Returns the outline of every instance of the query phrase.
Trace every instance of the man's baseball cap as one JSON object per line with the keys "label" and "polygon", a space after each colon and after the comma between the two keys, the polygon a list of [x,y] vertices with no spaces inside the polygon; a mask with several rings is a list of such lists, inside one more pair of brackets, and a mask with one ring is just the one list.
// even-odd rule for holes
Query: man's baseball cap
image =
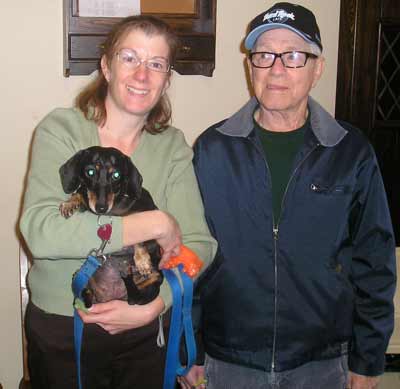
{"label": "man's baseball cap", "polygon": [[253,19],[250,24],[249,28],[249,32],[245,40],[245,45],[246,49],[251,50],[259,36],[266,31],[279,28],[286,28],[294,32],[310,43],[314,43],[322,50],[322,46],[319,28],[316,21],[314,14],[309,10],[303,6],[286,2],[279,2]]}

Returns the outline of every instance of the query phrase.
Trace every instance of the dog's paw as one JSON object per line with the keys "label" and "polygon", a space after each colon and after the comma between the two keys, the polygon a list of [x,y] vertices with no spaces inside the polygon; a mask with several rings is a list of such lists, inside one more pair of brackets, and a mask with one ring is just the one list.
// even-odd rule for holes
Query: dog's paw
{"label": "dog's paw", "polygon": [[80,208],[84,203],[82,195],[78,193],[75,193],[71,195],[71,197],[66,201],[61,203],[59,207],[59,210],[61,214],[64,218],[68,218],[72,216],[75,212],[76,210],[80,209]]}
{"label": "dog's paw", "polygon": [[68,202],[62,202],[59,207],[59,210],[62,216],[67,219],[67,218],[71,217],[74,213],[80,206],[80,204],[76,202],[66,201]]}
{"label": "dog's paw", "polygon": [[146,276],[150,275],[152,273],[153,267],[152,269],[151,259],[150,255],[147,250],[144,246],[140,244],[136,244],[135,246],[134,259],[135,265],[137,270],[141,275]]}

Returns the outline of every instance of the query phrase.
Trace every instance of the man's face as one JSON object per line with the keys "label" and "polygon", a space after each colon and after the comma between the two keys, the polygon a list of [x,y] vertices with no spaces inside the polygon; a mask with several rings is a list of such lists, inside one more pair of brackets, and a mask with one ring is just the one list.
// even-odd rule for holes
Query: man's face
{"label": "man's face", "polygon": [[[310,90],[315,86],[321,75],[323,70],[323,58],[314,59],[309,57],[305,66],[300,68],[285,68],[278,57],[271,68],[254,68],[248,60],[248,63],[254,92],[260,104],[262,110],[271,111],[278,111],[282,113],[295,114],[306,112],[307,101]],[[253,52],[265,51],[269,52],[278,53],[295,50],[300,51],[310,52],[309,44],[298,35],[290,30],[283,28],[266,31],[257,40]]]}

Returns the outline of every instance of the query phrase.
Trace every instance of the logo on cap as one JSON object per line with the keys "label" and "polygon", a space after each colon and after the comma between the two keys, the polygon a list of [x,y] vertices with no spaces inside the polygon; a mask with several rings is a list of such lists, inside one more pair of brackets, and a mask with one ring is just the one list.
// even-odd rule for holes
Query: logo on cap
{"label": "logo on cap", "polygon": [[285,23],[288,19],[295,20],[295,17],[293,13],[289,13],[282,9],[278,9],[274,11],[266,14],[265,15],[262,21],[266,21],[269,23]]}

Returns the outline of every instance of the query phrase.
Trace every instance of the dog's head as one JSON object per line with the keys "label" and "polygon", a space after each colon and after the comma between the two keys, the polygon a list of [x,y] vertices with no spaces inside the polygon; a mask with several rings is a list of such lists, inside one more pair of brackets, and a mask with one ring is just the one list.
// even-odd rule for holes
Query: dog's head
{"label": "dog's head", "polygon": [[130,201],[134,201],[141,197],[142,183],[142,177],[128,156],[127,156],[115,148],[94,146],[78,152],[62,165],[59,171],[64,192],[69,194],[78,191],[81,193],[88,209],[97,214],[105,214],[110,213],[119,200],[129,198]]}

